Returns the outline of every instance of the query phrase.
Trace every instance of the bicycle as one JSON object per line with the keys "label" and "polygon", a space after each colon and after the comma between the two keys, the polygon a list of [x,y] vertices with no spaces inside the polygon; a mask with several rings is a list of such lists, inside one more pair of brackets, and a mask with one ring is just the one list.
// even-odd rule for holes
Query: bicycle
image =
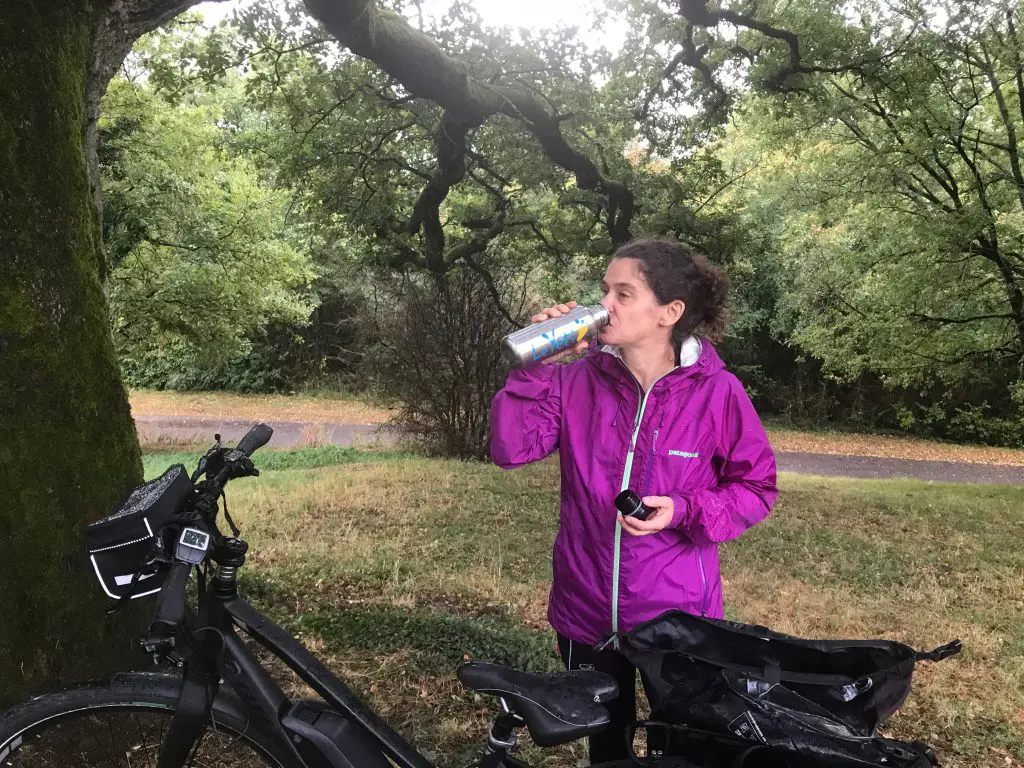
{"label": "bicycle", "polygon": [[[124,673],[100,684],[86,684],[30,700],[0,716],[0,765],[22,768],[61,765],[179,768],[187,765],[244,767],[261,765],[288,768],[433,768],[431,763],[358,698],[353,691],[288,632],[259,613],[238,594],[237,577],[248,548],[228,514],[223,490],[231,479],[259,475],[250,457],[272,436],[272,428],[259,423],[232,449],[223,449],[219,435],[190,478],[180,464],[137,489],[118,511],[89,527],[108,536],[124,538],[131,523],[150,535],[92,550],[93,564],[107,594],[120,600],[157,593],[156,614],[140,644],[157,661],[170,660],[182,673]],[[459,666],[457,676],[468,690],[496,696],[500,705],[477,765],[481,768],[529,768],[509,754],[524,726],[538,746],[551,747],[594,734],[610,722],[604,704],[619,694],[614,679],[596,671],[533,674],[490,663],[470,661]],[[241,639],[245,634],[287,665],[322,698],[292,701]],[[129,577],[101,564],[100,556],[142,546],[147,551],[143,564]],[[195,572],[197,608],[187,610],[187,583]],[[222,534],[217,519],[221,497],[231,535]],[[634,765],[630,760],[603,764],[607,767]]]}

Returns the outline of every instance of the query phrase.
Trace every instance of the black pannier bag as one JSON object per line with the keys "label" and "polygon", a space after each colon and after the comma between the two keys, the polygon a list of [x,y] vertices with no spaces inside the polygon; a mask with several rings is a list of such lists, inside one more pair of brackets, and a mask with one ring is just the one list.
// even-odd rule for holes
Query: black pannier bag
{"label": "black pannier bag", "polygon": [[909,693],[915,663],[922,660],[939,661],[960,652],[959,640],[928,652],[919,652],[900,642],[880,640],[809,640],[786,635],[758,626],[696,616],[672,610],[618,637],[621,651],[639,670],[651,700],[652,720],[725,736],[725,741],[763,747],[769,752],[787,752],[798,764],[835,763],[848,765],[927,766],[935,762],[927,746],[877,737],[877,728],[903,703]]}
{"label": "black pannier bag", "polygon": [[185,467],[179,463],[167,469],[161,476],[134,489],[114,513],[88,525],[85,531],[85,540],[94,570],[102,588],[109,597],[117,599],[128,597],[137,598],[156,593],[160,590],[166,572],[154,566],[144,567],[147,559],[153,550],[157,534],[180,508],[192,491],[193,487]]}

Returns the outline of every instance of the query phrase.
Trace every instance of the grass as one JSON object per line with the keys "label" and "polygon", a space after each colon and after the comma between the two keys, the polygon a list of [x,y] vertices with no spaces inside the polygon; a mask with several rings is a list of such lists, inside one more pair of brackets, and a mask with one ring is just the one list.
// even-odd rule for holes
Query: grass
{"label": "grass", "polygon": [[[337,455],[304,449],[280,453],[275,469],[257,479],[238,481],[230,492],[232,514],[251,546],[243,589],[260,606],[299,635],[408,738],[447,765],[468,762],[484,742],[490,701],[464,692],[454,677],[455,665],[465,657],[497,659],[539,670],[557,668],[552,636],[545,618],[551,545],[557,525],[558,465],[549,461],[509,473],[487,465],[340,449]],[[932,484],[910,481],[864,481],[782,476],[780,500],[773,517],[722,549],[728,615],[807,637],[888,637],[926,650],[959,636],[967,649],[959,658],[918,667],[913,694],[884,732],[900,738],[920,738],[934,745],[947,766],[1012,766],[1024,763],[1024,552],[1019,535],[1024,488]],[[552,750],[525,749],[526,759],[535,765],[569,766],[584,759],[584,744]]]}
{"label": "grass", "polygon": [[[282,450],[264,450],[256,454],[255,464],[262,471],[269,471],[316,468],[349,464],[360,462],[411,458],[414,454],[397,451],[380,452],[347,446],[326,445]],[[195,445],[191,450],[155,451],[151,449],[143,455],[144,478],[148,480],[156,477],[172,464],[181,463],[191,472],[196,468],[199,458],[208,450],[209,445]]]}

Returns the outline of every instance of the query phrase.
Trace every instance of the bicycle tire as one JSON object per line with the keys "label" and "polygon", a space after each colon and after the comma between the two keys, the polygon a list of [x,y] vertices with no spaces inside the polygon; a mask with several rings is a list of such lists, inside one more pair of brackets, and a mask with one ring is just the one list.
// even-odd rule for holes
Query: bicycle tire
{"label": "bicycle tire", "polygon": [[[161,745],[176,707],[181,680],[170,675],[148,674],[117,675],[106,683],[87,684],[35,698],[0,715],[0,766],[7,768],[47,768],[72,765],[84,768],[155,768]],[[211,713],[211,723],[203,732],[187,765],[205,768],[284,768],[292,763],[278,755],[272,739],[261,733],[259,727],[246,717],[245,709],[236,698],[226,692],[217,698]]]}

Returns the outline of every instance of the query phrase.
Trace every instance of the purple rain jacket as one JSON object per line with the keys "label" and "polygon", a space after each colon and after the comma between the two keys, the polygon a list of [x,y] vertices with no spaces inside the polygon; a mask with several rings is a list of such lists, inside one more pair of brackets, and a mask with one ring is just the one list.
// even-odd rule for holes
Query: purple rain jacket
{"label": "purple rain jacket", "polygon": [[[646,395],[613,347],[592,347],[584,358],[570,364],[546,364],[511,373],[492,403],[491,458],[507,470],[537,461],[559,449],[561,473],[561,524],[553,549],[553,581],[547,616],[555,631],[576,641],[593,645],[614,632],[625,632],[669,609],[721,618],[723,603],[717,544],[735,538],[768,515],[777,496],[775,458],[762,425],[738,378],[727,371],[710,341],[690,338],[681,347],[681,364],[658,380]],[[625,487],[642,496],[671,496],[675,510],[670,526],[655,534],[635,538],[621,530],[613,500]]]}

